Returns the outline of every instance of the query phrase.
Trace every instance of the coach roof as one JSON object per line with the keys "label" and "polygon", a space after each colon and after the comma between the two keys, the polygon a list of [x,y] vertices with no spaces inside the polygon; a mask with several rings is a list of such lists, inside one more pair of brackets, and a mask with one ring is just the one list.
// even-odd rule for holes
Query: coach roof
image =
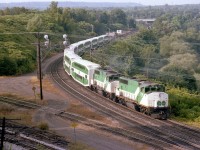
{"label": "coach roof", "polygon": [[73,61],[75,62],[86,67],[90,69],[100,67],[100,65],[89,61],[87,60],[80,59]]}

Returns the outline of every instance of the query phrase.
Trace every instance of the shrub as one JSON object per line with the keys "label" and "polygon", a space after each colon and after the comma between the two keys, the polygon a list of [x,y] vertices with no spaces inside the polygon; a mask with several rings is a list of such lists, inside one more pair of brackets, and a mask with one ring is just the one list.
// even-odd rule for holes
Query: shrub
{"label": "shrub", "polygon": [[175,115],[173,116],[181,118],[183,119],[192,120],[192,121],[197,119],[200,115],[200,106],[199,95],[191,94],[187,91],[189,90],[182,89],[178,89],[172,88],[168,91],[167,92],[169,95],[170,104],[172,109],[172,115]]}
{"label": "shrub", "polygon": [[40,128],[42,130],[49,130],[49,128],[48,123],[44,122],[40,122],[42,123],[39,123],[38,128]]}

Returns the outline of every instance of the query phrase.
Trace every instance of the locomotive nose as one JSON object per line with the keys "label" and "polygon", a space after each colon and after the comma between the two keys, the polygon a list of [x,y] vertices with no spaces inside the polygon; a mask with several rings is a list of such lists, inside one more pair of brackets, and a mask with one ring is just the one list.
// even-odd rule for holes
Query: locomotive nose
{"label": "locomotive nose", "polygon": [[150,103],[151,106],[154,107],[167,107],[168,105],[168,95],[166,93],[160,92],[153,92],[148,95],[148,99]]}

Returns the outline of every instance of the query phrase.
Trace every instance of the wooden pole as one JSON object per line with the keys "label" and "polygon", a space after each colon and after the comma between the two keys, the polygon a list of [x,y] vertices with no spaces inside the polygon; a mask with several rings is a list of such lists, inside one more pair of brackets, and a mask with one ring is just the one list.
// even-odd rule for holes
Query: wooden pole
{"label": "wooden pole", "polygon": [[3,145],[5,132],[5,117],[3,117],[2,128],[1,141],[1,145],[0,150],[3,150]]}
{"label": "wooden pole", "polygon": [[37,36],[38,40],[37,47],[38,61],[38,70],[39,74],[40,88],[40,99],[43,100],[43,96],[42,83],[42,79],[41,64],[41,58],[40,43],[40,35],[38,31],[38,38]]}

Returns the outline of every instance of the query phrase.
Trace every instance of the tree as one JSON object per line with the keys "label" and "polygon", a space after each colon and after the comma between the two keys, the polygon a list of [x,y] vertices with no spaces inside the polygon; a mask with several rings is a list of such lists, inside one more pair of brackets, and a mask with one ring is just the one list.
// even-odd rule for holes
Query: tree
{"label": "tree", "polygon": [[167,67],[162,70],[163,74],[161,77],[161,80],[165,81],[163,82],[168,82],[168,84],[171,84],[182,88],[186,88],[190,90],[194,90],[193,91],[197,90],[196,80],[192,74],[187,70],[176,65],[172,65],[168,67]]}
{"label": "tree", "polygon": [[168,60],[169,60],[169,64],[168,64],[161,69],[162,70],[166,70],[166,69],[171,67],[174,66],[190,71],[191,73],[195,71],[193,70],[197,67],[195,66],[198,66],[198,59],[196,55],[194,54],[188,53],[184,53],[186,54],[179,54],[171,56]]}
{"label": "tree", "polygon": [[119,23],[125,25],[127,25],[127,17],[124,11],[120,9],[113,9],[110,14],[111,14],[111,19],[112,23]]}
{"label": "tree", "polygon": [[136,28],[136,23],[135,19],[131,18],[129,19],[128,20],[128,27],[131,28]]}
{"label": "tree", "polygon": [[58,2],[54,1],[52,1],[48,9],[52,14],[56,14],[58,11]]}
{"label": "tree", "polygon": [[35,15],[33,18],[28,21],[27,26],[27,30],[33,32],[40,32],[44,29],[42,19],[39,15]]}
{"label": "tree", "polygon": [[101,23],[108,24],[109,23],[110,17],[108,14],[109,13],[103,12],[100,16],[99,22]]}
{"label": "tree", "polygon": [[173,32],[170,36],[167,36],[167,35],[161,38],[160,39],[160,54],[165,57],[169,57],[176,54],[183,54],[189,51],[192,52],[193,52],[193,51],[190,47],[189,43],[185,42],[184,39],[184,35],[183,33],[179,31],[177,31]]}
{"label": "tree", "polygon": [[50,15],[52,18],[52,20],[54,20],[58,21],[58,14],[59,16],[58,12],[59,14],[58,2],[54,1],[52,1],[51,4],[50,4],[48,9],[47,9],[50,14]]}
{"label": "tree", "polygon": [[15,61],[11,58],[7,56],[4,56],[0,58],[0,75],[15,75],[17,72],[17,65]]}

